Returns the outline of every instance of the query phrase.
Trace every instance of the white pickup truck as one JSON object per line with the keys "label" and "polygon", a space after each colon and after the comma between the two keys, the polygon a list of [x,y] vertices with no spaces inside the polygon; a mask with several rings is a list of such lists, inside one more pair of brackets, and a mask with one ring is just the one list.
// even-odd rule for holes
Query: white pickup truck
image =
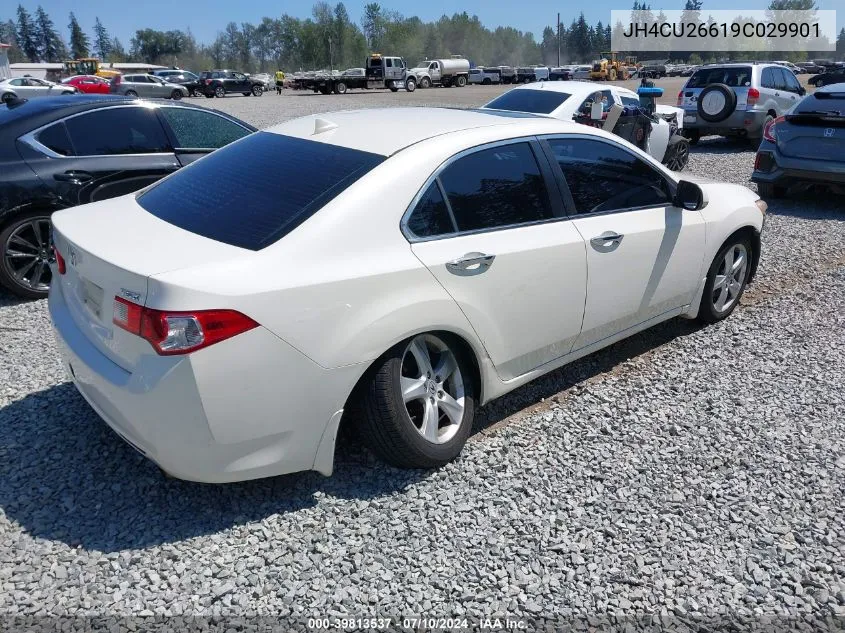
{"label": "white pickup truck", "polygon": [[454,86],[463,87],[468,83],[469,78],[470,62],[464,58],[453,57],[448,59],[425,60],[409,70],[407,74],[415,76],[417,85],[421,88],[427,88],[437,85],[448,87]]}

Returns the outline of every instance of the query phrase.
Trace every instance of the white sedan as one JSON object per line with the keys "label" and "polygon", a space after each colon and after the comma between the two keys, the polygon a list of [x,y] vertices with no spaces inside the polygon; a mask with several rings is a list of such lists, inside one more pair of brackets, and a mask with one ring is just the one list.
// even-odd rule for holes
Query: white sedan
{"label": "white sedan", "polygon": [[4,93],[6,89],[16,94],[19,98],[28,99],[33,97],[77,94],[77,88],[67,85],[54,83],[49,81],[32,77],[14,77],[0,80],[0,94]]}
{"label": "white sedan", "polygon": [[[79,391],[114,431],[172,476],[207,482],[225,482],[311,469],[330,475],[340,419],[358,426],[369,447],[384,460],[405,468],[437,467],[458,456],[470,432],[475,408],[567,363],[677,315],[713,323],[731,314],[757,267],[766,204],[747,188],[728,184],[685,181],[630,144],[604,131],[535,115],[429,108],[340,111],[292,120],[223,148],[136,194],[59,211],[52,215],[56,258],[48,306],[65,368]],[[248,198],[230,195],[250,181]]]}
{"label": "white sedan", "polygon": [[[623,107],[640,106],[640,99],[637,93],[617,85],[598,84],[592,81],[538,82],[517,87],[488,102],[483,108],[527,112],[551,116],[567,121],[573,120],[580,115],[589,117],[592,104],[598,92],[602,95],[605,113],[616,103]],[[680,134],[676,140],[683,143],[685,152],[678,161],[669,140],[673,136],[672,124],[677,132],[683,128],[683,109],[657,103],[655,110],[657,116],[653,120],[652,130],[645,145],[647,153],[679,172],[686,166],[688,158],[688,143]]]}

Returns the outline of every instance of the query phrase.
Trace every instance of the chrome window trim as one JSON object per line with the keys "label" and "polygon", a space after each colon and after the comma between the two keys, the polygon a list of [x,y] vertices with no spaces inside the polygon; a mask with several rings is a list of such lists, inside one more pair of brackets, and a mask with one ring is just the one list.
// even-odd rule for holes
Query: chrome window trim
{"label": "chrome window trim", "polygon": [[[126,103],[83,111],[52,121],[23,135],[17,139],[36,151],[54,159],[80,159],[103,158],[156,156],[175,156],[174,151],[127,154],[111,154],[72,156],[60,155],[37,141],[36,136],[46,129],[58,123],[62,123],[77,117],[102,111],[125,108],[144,108],[154,110],[161,108],[180,108],[180,106],[169,104],[163,104],[145,102],[141,103]],[[252,133],[249,129],[214,111],[206,110],[209,114],[230,122]],[[174,150],[183,150],[187,148],[174,148]],[[204,149],[220,149],[218,148],[200,148]],[[166,134],[166,130],[162,127],[162,131]],[[194,108],[183,108],[190,110]]]}
{"label": "chrome window trim", "polygon": [[[412,244],[464,236],[538,225],[554,222],[571,220],[568,216],[555,216],[547,219],[466,231],[460,231],[432,236],[418,236],[408,227],[408,222],[417,205],[432,183],[436,181],[455,227],[457,226],[445,189],[440,182],[440,174],[452,164],[465,156],[492,148],[521,143],[527,144],[533,154],[547,193],[551,197],[554,193],[548,189],[540,160],[531,144],[538,139],[537,134],[523,137],[514,138],[491,142],[465,149],[449,157],[438,166],[426,180],[407,207],[400,221],[400,228],[404,237]],[[549,200],[550,209],[554,215],[554,204]]]}

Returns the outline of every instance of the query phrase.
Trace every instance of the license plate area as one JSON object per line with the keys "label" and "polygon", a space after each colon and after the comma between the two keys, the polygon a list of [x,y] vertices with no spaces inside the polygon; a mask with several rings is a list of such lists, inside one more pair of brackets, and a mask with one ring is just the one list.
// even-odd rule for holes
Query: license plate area
{"label": "license plate area", "polygon": [[77,288],[77,294],[80,301],[99,321],[102,315],[102,308],[104,292],[101,287],[80,276]]}
{"label": "license plate area", "polygon": [[685,114],[683,117],[683,122],[686,123],[693,123],[697,122],[697,115],[693,114]]}

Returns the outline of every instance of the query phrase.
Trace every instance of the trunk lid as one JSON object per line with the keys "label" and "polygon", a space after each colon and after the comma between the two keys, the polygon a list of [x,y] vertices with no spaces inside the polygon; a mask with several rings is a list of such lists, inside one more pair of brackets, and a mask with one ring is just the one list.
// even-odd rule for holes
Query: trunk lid
{"label": "trunk lid", "polygon": [[841,161],[845,153],[845,116],[827,115],[812,113],[801,113],[786,116],[786,121],[779,123],[776,127],[776,134],[778,150],[785,156],[792,158],[802,158],[823,161]]}
{"label": "trunk lid", "polygon": [[[236,257],[243,257],[248,251],[193,234],[157,218],[140,207],[131,195],[56,212],[52,217],[55,246],[65,261],[66,273],[54,276],[54,283],[61,283],[61,290],[75,323],[87,338],[108,358],[127,371],[132,371],[143,354],[155,353],[147,341],[112,324],[115,296],[121,297],[139,305],[148,305],[148,277],[156,274],[203,264],[213,264]],[[177,310],[193,308],[183,305],[153,307]]]}

